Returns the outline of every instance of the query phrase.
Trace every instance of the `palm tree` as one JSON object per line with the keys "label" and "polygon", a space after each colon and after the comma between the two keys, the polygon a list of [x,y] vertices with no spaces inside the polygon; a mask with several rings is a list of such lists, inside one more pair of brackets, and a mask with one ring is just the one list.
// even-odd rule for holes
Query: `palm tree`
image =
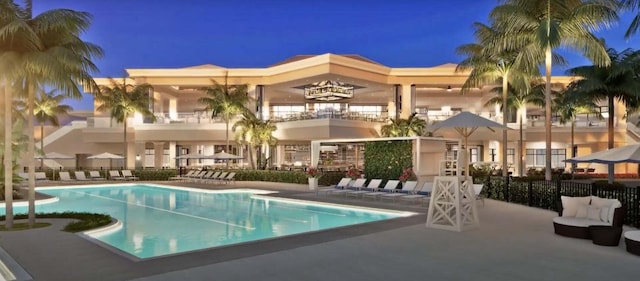
{"label": "palm tree", "polygon": [[[498,25],[490,26],[478,22],[474,23],[475,31],[476,43],[466,44],[461,46],[456,49],[457,53],[466,57],[456,68],[456,72],[463,71],[471,71],[462,88],[461,94],[466,94],[473,88],[477,88],[487,84],[492,84],[498,81],[502,80],[502,87],[498,88],[502,90],[502,96],[499,104],[508,104],[509,83],[516,83],[520,85],[529,86],[522,79],[528,76],[538,75],[536,69],[529,69],[528,71],[514,67],[514,63],[517,53],[514,49],[509,49],[496,43],[499,39],[507,36],[506,31]],[[504,128],[502,143],[502,166],[507,168],[507,130]],[[503,126],[507,128],[507,111],[508,107],[502,106]],[[508,170],[503,168],[503,176],[508,176]]]}
{"label": "palm tree", "polygon": [[231,153],[229,143],[229,127],[231,119],[238,115],[248,110],[245,105],[251,101],[247,91],[248,85],[244,84],[240,85],[227,85],[227,76],[225,76],[225,84],[221,85],[215,81],[213,81],[214,85],[203,89],[205,92],[206,96],[199,99],[198,101],[206,106],[205,110],[210,110],[212,113],[211,118],[220,117],[226,122],[226,151]]}
{"label": "palm tree", "polygon": [[[628,49],[618,52],[610,47],[607,51],[611,63],[606,66],[598,66],[594,65],[571,68],[567,72],[571,75],[581,78],[569,84],[567,91],[577,99],[592,100],[596,102],[607,102],[609,115],[608,120],[608,148],[613,148],[614,144],[614,133],[615,101],[617,100],[629,108],[637,107],[638,96],[637,91],[640,87],[640,82],[637,77],[640,73],[640,64],[638,64],[640,57],[640,51],[635,51]],[[609,165],[610,173],[608,174],[613,175],[614,165]]]}
{"label": "palm tree", "polygon": [[636,11],[637,13],[633,18],[626,32],[625,33],[625,39],[628,39],[637,32],[640,28],[640,0],[620,0],[621,8],[625,10],[627,10]]}
{"label": "palm tree", "polygon": [[413,113],[408,119],[396,118],[390,118],[389,121],[391,123],[381,126],[381,135],[385,137],[395,137],[418,136],[423,136],[425,132],[426,126],[426,121],[418,117],[417,118],[417,113]]}
{"label": "palm tree", "polygon": [[20,182],[21,178],[17,176],[18,167],[18,157],[23,151],[27,150],[27,142],[28,136],[24,134],[24,119],[16,118],[15,122],[11,125],[6,124],[4,120],[0,120],[0,125],[5,126],[5,128],[10,128],[12,139],[8,144],[10,152],[5,154],[4,135],[1,141],[2,145],[0,145],[0,154],[3,159],[0,165],[4,171],[5,159],[7,159],[11,166],[7,170],[11,171],[11,184],[7,185],[5,181],[5,174],[0,174],[2,178],[2,182],[0,182],[0,186],[4,192],[0,196],[2,200],[11,201],[14,194],[11,193],[17,189],[15,184]]}
{"label": "palm tree", "polygon": [[592,32],[601,29],[602,25],[606,27],[618,20],[616,1],[548,0],[505,0],[491,11],[490,19],[508,34],[500,42],[509,49],[519,50],[519,52],[514,62],[516,66],[528,69],[544,64],[545,68],[546,87],[545,92],[545,147],[546,151],[545,180],[551,180],[551,107],[552,103],[551,84],[551,76],[553,61],[553,50],[563,47],[577,51],[589,59],[597,66],[606,66],[611,63],[604,47]]}
{"label": "palm tree", "polygon": [[273,136],[273,132],[277,130],[277,127],[269,120],[261,120],[252,113],[248,111],[243,113],[243,117],[232,126],[232,131],[236,132],[239,127],[241,129],[237,133],[237,139],[242,143],[246,144],[248,148],[249,158],[252,169],[255,169],[255,163],[253,157],[253,150],[256,149],[259,160],[257,162],[262,163],[262,147],[265,146],[275,145],[277,143],[277,139]]}
{"label": "palm tree", "polygon": [[[69,111],[73,110],[72,106],[61,104],[61,101],[66,97],[63,95],[55,95],[55,89],[48,92],[41,90],[38,97],[35,99],[34,108],[35,119],[40,123],[40,148],[44,154],[44,146],[43,142],[44,138],[44,123],[48,121],[50,123],[54,126],[58,127],[60,126],[58,117],[61,116],[68,115]],[[44,158],[41,162],[41,170],[43,167]]]}
{"label": "palm tree", "polygon": [[[506,103],[506,108],[512,108],[518,111],[519,135],[519,144],[518,148],[521,156],[525,154],[524,148],[523,127],[523,117],[526,112],[524,110],[528,104],[541,107],[544,106],[544,84],[535,81],[530,83],[532,85],[526,87],[509,85]],[[492,98],[485,103],[485,106],[492,105],[501,105],[503,113],[505,109],[503,95],[499,95],[503,92],[503,87],[499,86],[492,89],[497,95]],[[524,164],[521,157],[519,160],[519,174],[520,176],[524,175]],[[507,167],[504,163],[502,167]]]}
{"label": "palm tree", "polygon": [[[592,113],[597,112],[598,105],[591,99],[586,99],[575,92],[571,91],[565,91],[562,93],[556,95],[553,101],[553,111],[557,113],[560,117],[560,123],[565,124],[570,122],[570,148],[571,153],[570,157],[572,158],[576,156],[574,152],[575,140],[574,136],[575,128],[575,120],[578,114]],[[572,175],[575,170],[575,162],[572,165]]]}
{"label": "palm tree", "polygon": [[119,83],[114,79],[110,78],[111,86],[100,86],[100,91],[94,94],[94,99],[100,104],[96,109],[102,112],[109,112],[111,117],[118,123],[123,123],[123,145],[124,167],[127,170],[128,154],[127,127],[128,127],[127,119],[137,112],[147,118],[155,119],[155,117],[149,108],[150,101],[149,98],[150,90],[153,88],[148,84],[141,84],[139,85],[127,84],[126,78],[123,78],[123,82]]}

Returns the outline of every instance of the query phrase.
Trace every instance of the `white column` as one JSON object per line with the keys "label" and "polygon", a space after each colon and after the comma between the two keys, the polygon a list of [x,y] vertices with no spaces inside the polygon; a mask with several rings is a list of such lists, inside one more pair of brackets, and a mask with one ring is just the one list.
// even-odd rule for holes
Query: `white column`
{"label": "white column", "polygon": [[145,143],[143,142],[136,142],[136,168],[144,168],[145,166],[145,162],[146,158],[145,153]]}
{"label": "white column", "polygon": [[173,97],[172,96],[169,100],[169,116],[171,120],[175,120],[178,119],[177,104],[177,98]]}
{"label": "white column", "polygon": [[137,152],[136,147],[136,143],[132,141],[128,140],[127,147],[127,160],[126,158],[127,163],[126,165],[127,169],[134,169],[136,166],[136,157],[135,157]]}
{"label": "white column", "polygon": [[161,169],[163,165],[164,147],[164,142],[154,142],[154,168],[159,169]]}
{"label": "white column", "polygon": [[270,116],[270,114],[269,101],[265,100],[263,100],[262,107],[263,108],[262,112],[262,116],[263,120],[269,120]]}
{"label": "white column", "polygon": [[164,115],[164,106],[163,95],[159,92],[155,91],[153,92],[154,104],[154,112],[157,114]]}
{"label": "white column", "polygon": [[176,167],[176,163],[174,160],[174,158],[176,154],[176,143],[175,141],[171,141],[170,143],[169,141],[169,160],[168,167],[170,168],[174,168]]}
{"label": "white column", "polygon": [[387,108],[388,110],[388,118],[395,118],[396,114],[396,106],[394,101],[389,101],[388,104]]}
{"label": "white column", "polygon": [[256,85],[250,84],[248,84],[247,91],[248,94],[251,99],[249,100],[247,104],[245,104],[246,108],[248,108],[253,114],[257,113],[256,102],[258,97],[257,96]]}
{"label": "white column", "polygon": [[406,119],[412,114],[414,110],[412,107],[413,102],[412,101],[412,88],[411,84],[403,84],[401,88],[401,109],[400,118]]}

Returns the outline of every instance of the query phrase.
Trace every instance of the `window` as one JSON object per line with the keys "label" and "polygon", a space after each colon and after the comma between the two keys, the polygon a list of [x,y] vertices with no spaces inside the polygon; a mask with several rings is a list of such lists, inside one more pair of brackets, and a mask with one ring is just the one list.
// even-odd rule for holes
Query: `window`
{"label": "window", "polygon": [[490,155],[489,153],[491,161],[492,162],[496,162],[496,156],[497,158],[496,149],[494,148],[490,148]]}
{"label": "window", "polygon": [[349,111],[352,112],[356,112],[362,115],[370,115],[380,117],[383,109],[383,107],[381,106],[365,106],[356,105],[352,106],[349,106]]}
{"label": "window", "polygon": [[290,115],[295,115],[299,113],[305,112],[306,110],[304,105],[276,105],[271,107],[271,115],[269,115],[273,117],[286,118],[292,116]]}
{"label": "window", "polygon": [[[545,153],[545,149],[526,149],[526,167],[545,167],[546,163],[545,162],[546,157]],[[565,163],[562,161],[566,159],[566,149],[551,149],[551,168],[561,168],[565,167]]]}

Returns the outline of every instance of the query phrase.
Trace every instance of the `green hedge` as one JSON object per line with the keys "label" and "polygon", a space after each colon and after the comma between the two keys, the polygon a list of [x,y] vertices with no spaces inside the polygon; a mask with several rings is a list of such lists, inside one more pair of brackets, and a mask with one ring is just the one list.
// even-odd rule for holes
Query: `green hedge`
{"label": "green hedge", "polygon": [[[36,214],[36,218],[54,218],[75,219],[79,221],[71,222],[64,227],[63,230],[69,232],[77,232],[84,231],[108,225],[112,222],[112,217],[106,214],[101,214],[81,212],[65,212],[61,213],[56,212],[52,213],[40,213]],[[29,215],[25,214],[16,214],[13,218],[17,220],[20,219],[27,219]],[[4,215],[0,217],[0,221],[6,220]]]}
{"label": "green hedge", "polygon": [[132,171],[133,174],[139,178],[139,180],[150,181],[165,181],[169,180],[170,177],[175,177],[177,174],[177,170],[173,169],[166,169],[162,170],[136,170]]}
{"label": "green hedge", "polygon": [[412,141],[377,141],[375,142],[369,142],[365,143],[365,150],[366,152],[364,158],[365,165],[364,172],[367,178],[375,178],[385,180],[394,179],[398,179],[402,173],[403,170],[412,166]]}

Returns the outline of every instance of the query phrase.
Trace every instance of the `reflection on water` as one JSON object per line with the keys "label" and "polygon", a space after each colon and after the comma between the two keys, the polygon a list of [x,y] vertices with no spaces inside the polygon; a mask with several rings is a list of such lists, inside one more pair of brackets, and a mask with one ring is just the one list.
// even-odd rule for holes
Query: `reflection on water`
{"label": "reflection on water", "polygon": [[[97,239],[138,257],[145,258],[193,250],[306,232],[397,217],[397,215],[378,212],[370,212],[359,210],[287,203],[281,201],[252,198],[251,193],[204,193],[142,185],[90,188],[56,189],[40,191],[60,198],[60,202],[36,206],[36,212],[84,211],[109,214],[123,222],[123,229],[107,235],[96,235]],[[16,207],[15,212],[26,212],[26,208]]]}

